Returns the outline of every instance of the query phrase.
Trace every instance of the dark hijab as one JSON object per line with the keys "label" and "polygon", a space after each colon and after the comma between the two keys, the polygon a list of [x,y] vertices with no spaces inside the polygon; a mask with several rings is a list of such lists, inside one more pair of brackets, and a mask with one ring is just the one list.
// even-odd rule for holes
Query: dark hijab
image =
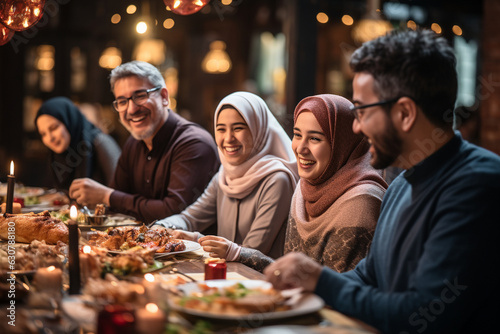
{"label": "dark hijab", "polygon": [[55,184],[58,188],[67,190],[75,178],[91,177],[95,167],[94,151],[94,147],[93,143],[96,136],[101,131],[87,120],[77,107],[68,98],[62,97],[55,97],[44,102],[38,111],[35,120],[35,127],[39,116],[44,115],[49,115],[61,121],[67,129],[71,137],[69,146],[67,150],[61,154],[57,154],[51,151],[50,162],[50,167],[54,180]]}

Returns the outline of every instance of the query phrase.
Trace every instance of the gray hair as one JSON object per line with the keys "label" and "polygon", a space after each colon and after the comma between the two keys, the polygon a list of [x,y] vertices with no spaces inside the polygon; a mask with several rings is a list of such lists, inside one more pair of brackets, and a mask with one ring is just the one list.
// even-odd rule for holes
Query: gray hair
{"label": "gray hair", "polygon": [[151,83],[155,87],[157,86],[166,87],[165,81],[159,70],[154,66],[146,62],[140,61],[132,61],[123,64],[115,68],[111,71],[110,78],[111,91],[114,92],[114,86],[117,80],[127,77],[134,76],[145,79]]}

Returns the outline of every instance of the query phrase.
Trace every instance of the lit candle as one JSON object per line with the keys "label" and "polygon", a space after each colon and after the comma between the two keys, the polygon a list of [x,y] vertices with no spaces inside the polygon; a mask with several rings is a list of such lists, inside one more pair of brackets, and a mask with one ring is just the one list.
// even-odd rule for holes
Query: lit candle
{"label": "lit candle", "polygon": [[34,283],[40,292],[48,292],[52,293],[61,291],[62,283],[62,270],[53,266],[49,266],[51,267],[41,268],[37,269],[34,278]]}
{"label": "lit candle", "polygon": [[90,264],[90,257],[91,247],[87,245],[85,245],[82,249],[82,254],[79,255],[80,260],[81,278],[83,285],[85,285],[86,284],[91,273]]}
{"label": "lit candle", "polygon": [[157,302],[158,294],[158,283],[155,279],[154,275],[150,273],[148,273],[144,275],[143,285],[145,289],[145,292],[147,300],[151,302]]}
{"label": "lit candle", "polygon": [[215,258],[207,258],[209,259],[205,259],[205,280],[224,279],[226,279],[227,266],[226,261],[225,259]]}
{"label": "lit candle", "polygon": [[69,290],[69,294],[80,294],[81,282],[80,274],[79,251],[79,237],[77,219],[77,211],[76,206],[73,205],[70,210],[70,220],[68,220],[69,240],[69,277],[70,283]]}
{"label": "lit candle", "polygon": [[136,315],[136,327],[137,333],[145,334],[143,333],[152,334],[160,334],[164,333],[165,327],[166,318],[163,312],[159,309],[157,305],[153,303],[147,303],[144,308],[137,310]]}
{"label": "lit candle", "polygon": [[10,168],[10,173],[7,178],[7,192],[6,207],[5,212],[8,213],[12,214],[13,212],[13,204],[14,192],[15,184],[14,167],[14,163],[15,162],[11,161]]}

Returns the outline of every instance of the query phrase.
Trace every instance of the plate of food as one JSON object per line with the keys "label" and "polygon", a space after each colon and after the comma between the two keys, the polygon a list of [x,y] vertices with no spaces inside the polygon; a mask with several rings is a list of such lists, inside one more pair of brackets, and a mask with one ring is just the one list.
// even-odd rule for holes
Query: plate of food
{"label": "plate of food", "polygon": [[116,254],[127,252],[133,252],[137,250],[155,250],[155,258],[194,251],[202,248],[198,243],[191,241],[173,238],[166,229],[153,229],[143,226],[127,226],[113,227],[109,228],[104,231],[95,231],[89,235],[89,244],[107,249],[109,253]]}
{"label": "plate of food", "polygon": [[[177,254],[181,254],[199,250],[202,246],[198,243],[193,241],[185,240],[179,240],[185,245],[185,249],[176,251],[162,252],[164,253],[157,252],[153,255],[155,259],[166,257]],[[131,248],[133,249],[125,250],[107,251],[111,254],[118,254],[131,253],[135,252],[137,248]]]}
{"label": "plate of food", "polygon": [[297,291],[276,291],[269,282],[258,280],[243,280],[239,281],[227,280],[208,280],[210,281],[186,283],[177,287],[179,292],[169,299],[169,305],[173,310],[194,316],[218,320],[259,321],[283,319],[316,312],[324,306],[323,300],[314,294]]}
{"label": "plate of food", "polygon": [[68,245],[69,238],[68,227],[60,219],[52,217],[48,211],[44,211],[39,213],[9,214],[0,215],[0,239],[11,240],[10,232],[9,231],[11,226],[15,226],[15,242],[30,243],[35,240],[44,241],[48,244],[57,245],[59,241],[61,241]]}
{"label": "plate of food", "polygon": [[[92,229],[97,230],[106,230],[111,227],[128,226],[138,226],[143,224],[134,218],[134,217],[122,214],[115,213],[101,214],[97,214],[93,211],[89,216],[80,211],[78,211],[77,219],[80,230],[84,231],[88,231]],[[55,210],[50,212],[52,217],[57,218],[66,223],[70,218],[70,208],[63,208],[65,209]]]}
{"label": "plate of food", "polygon": [[[38,187],[30,187],[24,186],[20,184],[16,184],[14,190],[14,197],[34,197],[43,195],[45,192],[44,188]],[[5,196],[7,192],[7,185],[5,182],[4,184],[0,184],[0,196]]]}

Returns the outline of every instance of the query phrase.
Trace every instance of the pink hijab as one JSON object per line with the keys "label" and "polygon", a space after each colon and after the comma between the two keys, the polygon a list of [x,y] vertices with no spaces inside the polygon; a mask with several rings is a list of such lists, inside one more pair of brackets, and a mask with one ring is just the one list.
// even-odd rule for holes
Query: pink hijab
{"label": "pink hijab", "polygon": [[217,120],[222,106],[230,105],[239,112],[249,127],[254,143],[254,148],[247,161],[237,166],[230,165],[225,159],[223,153],[218,149],[221,162],[219,173],[219,186],[226,195],[233,198],[241,199],[249,195],[262,179],[275,172],[282,171],[288,174],[295,189],[298,178],[296,159],[291,147],[291,140],[269,109],[264,101],[257,95],[247,92],[235,92],[222,99],[217,108],[214,117],[214,129],[216,128]]}
{"label": "pink hijab", "polygon": [[294,123],[301,112],[310,111],[318,121],[330,144],[331,150],[329,162],[323,173],[315,180],[301,180],[301,190],[305,203],[305,207],[308,214],[312,218],[320,216],[342,195],[351,188],[363,183],[372,183],[387,188],[387,184],[378,172],[370,164],[369,143],[363,135],[353,133],[352,128],[354,117],[349,108],[351,102],[341,96],[326,94],[303,98],[296,107],[294,114]]}

